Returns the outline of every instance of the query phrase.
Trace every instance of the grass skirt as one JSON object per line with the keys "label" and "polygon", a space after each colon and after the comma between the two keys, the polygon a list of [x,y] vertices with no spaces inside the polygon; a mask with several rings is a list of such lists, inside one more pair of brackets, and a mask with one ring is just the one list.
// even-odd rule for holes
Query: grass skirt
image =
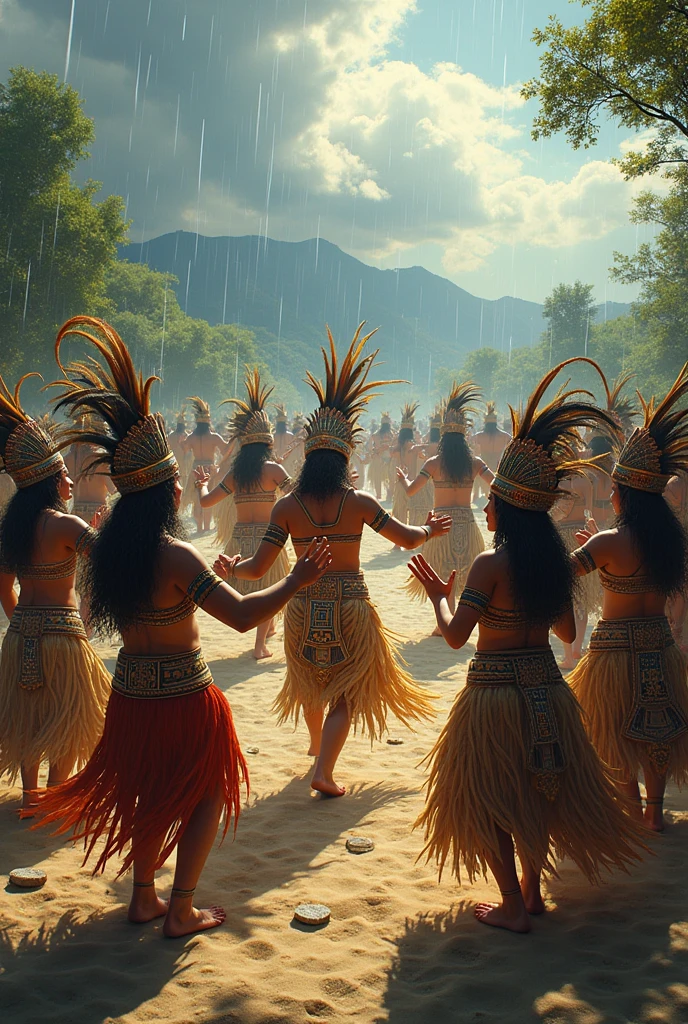
{"label": "grass skirt", "polygon": [[[554,875],[556,857],[570,856],[591,883],[598,883],[601,869],[622,868],[639,857],[635,847],[642,846],[641,829],[625,814],[623,801],[593,749],[582,724],[580,707],[568,686],[562,680],[550,649],[543,649],[549,661],[549,671],[558,673],[560,682],[547,685],[566,766],[558,775],[559,785],[554,799],[536,785],[538,776],[527,767],[531,751],[529,714],[518,684],[505,682],[494,685],[471,685],[472,661],[465,689],[459,693],[440,736],[428,758],[431,763],[425,808],[415,824],[424,828],[426,844],[423,852],[438,862],[441,874],[447,862],[458,880],[462,862],[471,883],[479,873],[487,875],[487,855],[499,858],[497,827],[514,836],[520,857]],[[498,652],[515,660],[534,651]]]}
{"label": "grass skirt", "polygon": [[[635,656],[629,644],[625,649],[596,649],[599,643],[605,644],[604,635],[612,622],[656,622],[657,618],[645,620],[600,620],[592,634],[589,649],[567,679],[584,711],[586,727],[591,740],[602,760],[618,774],[620,782],[639,777],[639,770],[649,767],[654,771],[664,773],[680,786],[688,781],[688,729],[682,732],[667,743],[656,744],[627,737],[626,730],[636,704]],[[684,720],[688,720],[688,683],[685,657],[672,641],[666,647],[657,649],[655,653],[670,702]],[[668,639],[672,638],[666,623]]]}
{"label": "grass skirt", "polygon": [[401,481],[397,478],[394,482],[392,516],[404,524],[407,524],[407,519],[409,507],[409,498],[405,489]]}
{"label": "grass skirt", "polygon": [[[598,572],[592,572],[576,578],[574,594],[574,602],[576,609],[587,615],[599,613],[602,606],[603,594]],[[575,538],[575,533],[586,528],[584,522],[565,524],[558,524],[558,528],[566,547],[570,553],[580,547],[580,542]]]}
{"label": "grass skirt", "polygon": [[367,472],[368,484],[377,497],[382,495],[383,473],[383,461],[381,455],[376,455],[371,458],[367,468]]}
{"label": "grass skirt", "polygon": [[425,524],[429,512],[434,506],[434,482],[430,479],[421,490],[417,492],[408,499],[408,519],[409,525],[417,526],[421,526]]}
{"label": "grass skirt", "polygon": [[235,502],[232,495],[228,495],[215,507],[216,537],[215,542],[217,546],[222,547],[224,551],[232,540],[233,531],[237,520],[237,511]]}
{"label": "grass skirt", "polygon": [[305,634],[308,601],[297,597],[289,601],[285,614],[285,647],[287,672],[284,684],[273,705],[281,724],[291,717],[297,725],[301,713],[335,705],[342,697],[346,700],[351,716],[353,728],[373,739],[381,737],[386,730],[389,711],[406,726],[413,721],[435,716],[433,704],[435,696],[417,685],[407,671],[397,648],[396,637],[385,629],[374,606],[366,599],[342,599],[339,610],[341,637],[349,653],[348,660],[327,669],[319,668],[303,657],[303,638]]}
{"label": "grass skirt", "polygon": [[[48,761],[52,764],[74,764],[78,768],[85,764],[101,736],[106,708],[110,694],[110,677],[104,665],[90,645],[81,626],[84,635],[53,633],[39,637],[42,684],[30,689],[20,685],[24,637],[20,633],[8,630],[3,641],[0,657],[0,775],[9,771],[11,783],[17,777],[22,761],[28,765]],[[21,609],[13,614],[13,620],[21,614]]]}
{"label": "grass skirt", "polygon": [[[230,540],[225,549],[225,554],[229,556],[238,554],[247,559],[251,557],[259,547],[267,528],[268,523],[236,523]],[[272,586],[279,582],[287,576],[290,570],[289,556],[285,548],[279,550],[278,557],[263,577],[257,580],[247,580],[231,577],[228,583],[242,595],[254,593]]]}
{"label": "grass skirt", "polygon": [[[235,731],[230,707],[223,693],[213,683],[201,691],[163,699],[136,699],[113,691],[107,711],[103,736],[86,767],[69,781],[48,791],[41,803],[39,826],[58,823],[57,835],[74,829],[74,841],[84,840],[87,861],[101,836],[105,842],[92,873],[102,872],[109,858],[122,855],[135,834],[139,843],[161,840],[161,851],[155,866],[159,870],[178,842],[200,800],[221,790],[225,815],[223,839],[233,814],[236,823],[240,811],[241,784],[248,781],[248,773]],[[133,865],[133,852],[131,848],[125,853],[118,877]]]}
{"label": "grass skirt", "polygon": [[[452,527],[448,533],[428,540],[421,549],[424,557],[443,580],[447,580],[453,570],[457,571],[451,597],[455,598],[463,589],[468,572],[474,560],[484,549],[484,541],[471,509],[463,506],[435,508],[436,515],[450,515],[452,519]],[[418,579],[413,575],[404,585],[407,593],[413,598],[422,602],[427,600],[427,593]]]}

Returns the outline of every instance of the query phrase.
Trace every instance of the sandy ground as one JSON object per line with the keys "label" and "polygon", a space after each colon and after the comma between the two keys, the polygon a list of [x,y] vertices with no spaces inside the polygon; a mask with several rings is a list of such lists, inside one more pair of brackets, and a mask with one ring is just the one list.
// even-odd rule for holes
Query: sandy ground
{"label": "sandy ground", "polygon": [[[104,1024],[147,1021],[281,1024],[351,1021],[417,1024],[448,1022],[579,1024],[688,1022],[688,895],[685,883],[688,801],[671,788],[668,794],[669,828],[654,845],[657,852],[630,876],[616,874],[600,889],[592,889],[569,863],[561,864],[560,879],[548,883],[548,914],[534,921],[530,936],[516,936],[478,925],[471,914],[474,902],[497,895],[492,878],[471,886],[445,875],[439,884],[434,866],[415,862],[423,843],[410,827],[422,806],[423,771],[418,764],[433,744],[457,690],[462,686],[473,645],[454,653],[440,639],[428,638],[434,621],[429,607],[410,604],[399,589],[406,575],[404,556],[392,554],[386,541],[366,531],[363,562],[371,593],[387,625],[404,636],[402,650],[416,677],[440,695],[437,721],[412,733],[390,722],[390,735],[402,737],[403,745],[373,744],[352,735],[342,755],[338,777],[350,790],[345,798],[329,802],[310,795],[306,729],[277,728],[269,708],[285,674],[278,633],[271,662],[258,664],[250,657],[254,634],[236,635],[201,612],[204,647],[215,678],[231,702],[242,746],[258,746],[259,754],[250,757],[251,791],[236,837],[213,850],[199,884],[197,906],[220,901],[229,912],[225,926],[201,936],[171,941],[162,939],[159,922],[133,927],[124,918],[130,889],[127,878],[116,881],[113,862],[104,877],[92,878],[77,849],[17,821],[15,811],[20,791],[0,784],[0,875],[16,867],[42,866],[48,873],[48,884],[30,894],[7,885],[0,895],[0,1019],[17,1023]],[[302,901],[326,903],[333,911],[330,924],[315,930],[292,923],[292,909]],[[375,851],[356,857],[345,850],[347,836],[372,837]],[[163,895],[172,882],[172,861],[158,876]],[[100,651],[112,667],[114,647]],[[208,555],[213,549],[206,538],[199,544]]]}

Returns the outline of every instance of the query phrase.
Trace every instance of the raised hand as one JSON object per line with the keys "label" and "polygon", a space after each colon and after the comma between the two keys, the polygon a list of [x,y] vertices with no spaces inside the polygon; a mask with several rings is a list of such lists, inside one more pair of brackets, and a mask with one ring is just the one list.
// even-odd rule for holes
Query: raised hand
{"label": "raised hand", "polygon": [[204,466],[199,466],[193,470],[195,479],[194,485],[198,488],[209,483],[210,478],[210,474]]}
{"label": "raised hand", "polygon": [[413,556],[408,566],[414,576],[420,581],[429,597],[433,602],[442,598],[449,598],[453,587],[456,571],[452,571],[447,582],[443,581],[427,561],[422,554]]}
{"label": "raised hand", "polygon": [[324,574],[330,566],[332,559],[331,551],[327,537],[313,539],[308,548],[298,559],[291,572],[292,577],[296,578],[300,588],[312,584]]}
{"label": "raised hand", "polygon": [[453,521],[450,515],[436,516],[432,508],[428,514],[425,525],[430,528],[430,536],[439,536],[445,534],[450,531]]}
{"label": "raised hand", "polygon": [[225,581],[233,575],[235,567],[241,559],[241,555],[237,554],[232,556],[228,556],[219,554],[213,565],[213,571]]}

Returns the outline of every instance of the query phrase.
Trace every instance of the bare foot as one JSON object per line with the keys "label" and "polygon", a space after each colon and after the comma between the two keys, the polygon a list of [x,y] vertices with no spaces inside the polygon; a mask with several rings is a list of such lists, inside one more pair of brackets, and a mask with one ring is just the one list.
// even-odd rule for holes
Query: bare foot
{"label": "bare foot", "polygon": [[168,910],[168,901],[160,898],[151,888],[152,896],[142,897],[135,889],[126,915],[131,923],[146,923],[157,918],[165,916]]}
{"label": "bare foot", "polygon": [[198,910],[192,907],[190,911],[183,915],[168,913],[163,926],[163,933],[165,937],[172,938],[180,937],[216,927],[224,923],[226,916],[225,910],[218,905],[207,909]]}
{"label": "bare foot", "polygon": [[482,903],[477,905],[474,911],[475,918],[482,923],[519,933],[527,933],[532,929],[527,910],[523,908],[516,914],[507,913],[503,905],[488,903]]}
{"label": "bare foot", "polygon": [[334,781],[328,781],[324,779],[319,779],[314,777],[311,782],[311,788],[316,791],[327,797],[340,797],[344,795],[346,791],[345,787],[338,786]]}
{"label": "bare foot", "polygon": [[276,635],[277,630],[275,626],[272,626],[268,631],[266,635],[266,639],[270,639],[272,637]]}
{"label": "bare foot", "polygon": [[320,753],[320,743],[316,743],[312,742],[307,753],[309,756],[318,757]]}
{"label": "bare foot", "polygon": [[523,895],[523,899],[526,910],[530,915],[540,915],[545,913],[545,905],[539,889],[535,889],[530,893],[522,880],[521,887]]}
{"label": "bare foot", "polygon": [[439,627],[435,627],[435,628],[431,634],[432,637],[441,637],[442,635],[441,631]]}
{"label": "bare foot", "polygon": [[272,657],[272,653],[264,643],[261,647],[256,647],[253,652],[253,657],[257,660],[263,660]]}

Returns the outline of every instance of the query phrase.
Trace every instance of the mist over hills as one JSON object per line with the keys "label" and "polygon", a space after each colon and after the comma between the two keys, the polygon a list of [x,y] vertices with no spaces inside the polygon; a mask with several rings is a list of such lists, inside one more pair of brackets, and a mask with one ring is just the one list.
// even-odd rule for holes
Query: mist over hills
{"label": "mist over hills", "polygon": [[[372,327],[382,326],[376,338],[385,360],[385,375],[403,376],[415,384],[426,384],[435,368],[459,366],[468,350],[490,346],[502,351],[536,342],[545,326],[541,304],[506,296],[496,300],[484,300],[419,266],[394,270],[382,270],[366,265],[323,238],[287,243],[258,236],[210,237],[179,231],[120,247],[120,258],[145,263],[155,270],[173,273],[179,281],[175,288],[180,305],[189,315],[216,323],[239,323],[255,330],[264,352],[278,373],[302,377],[305,368],[320,367],[319,347],[324,339],[326,321],[338,342],[348,341],[362,318]],[[598,319],[609,319],[629,312],[628,304],[609,303],[598,307]]]}

